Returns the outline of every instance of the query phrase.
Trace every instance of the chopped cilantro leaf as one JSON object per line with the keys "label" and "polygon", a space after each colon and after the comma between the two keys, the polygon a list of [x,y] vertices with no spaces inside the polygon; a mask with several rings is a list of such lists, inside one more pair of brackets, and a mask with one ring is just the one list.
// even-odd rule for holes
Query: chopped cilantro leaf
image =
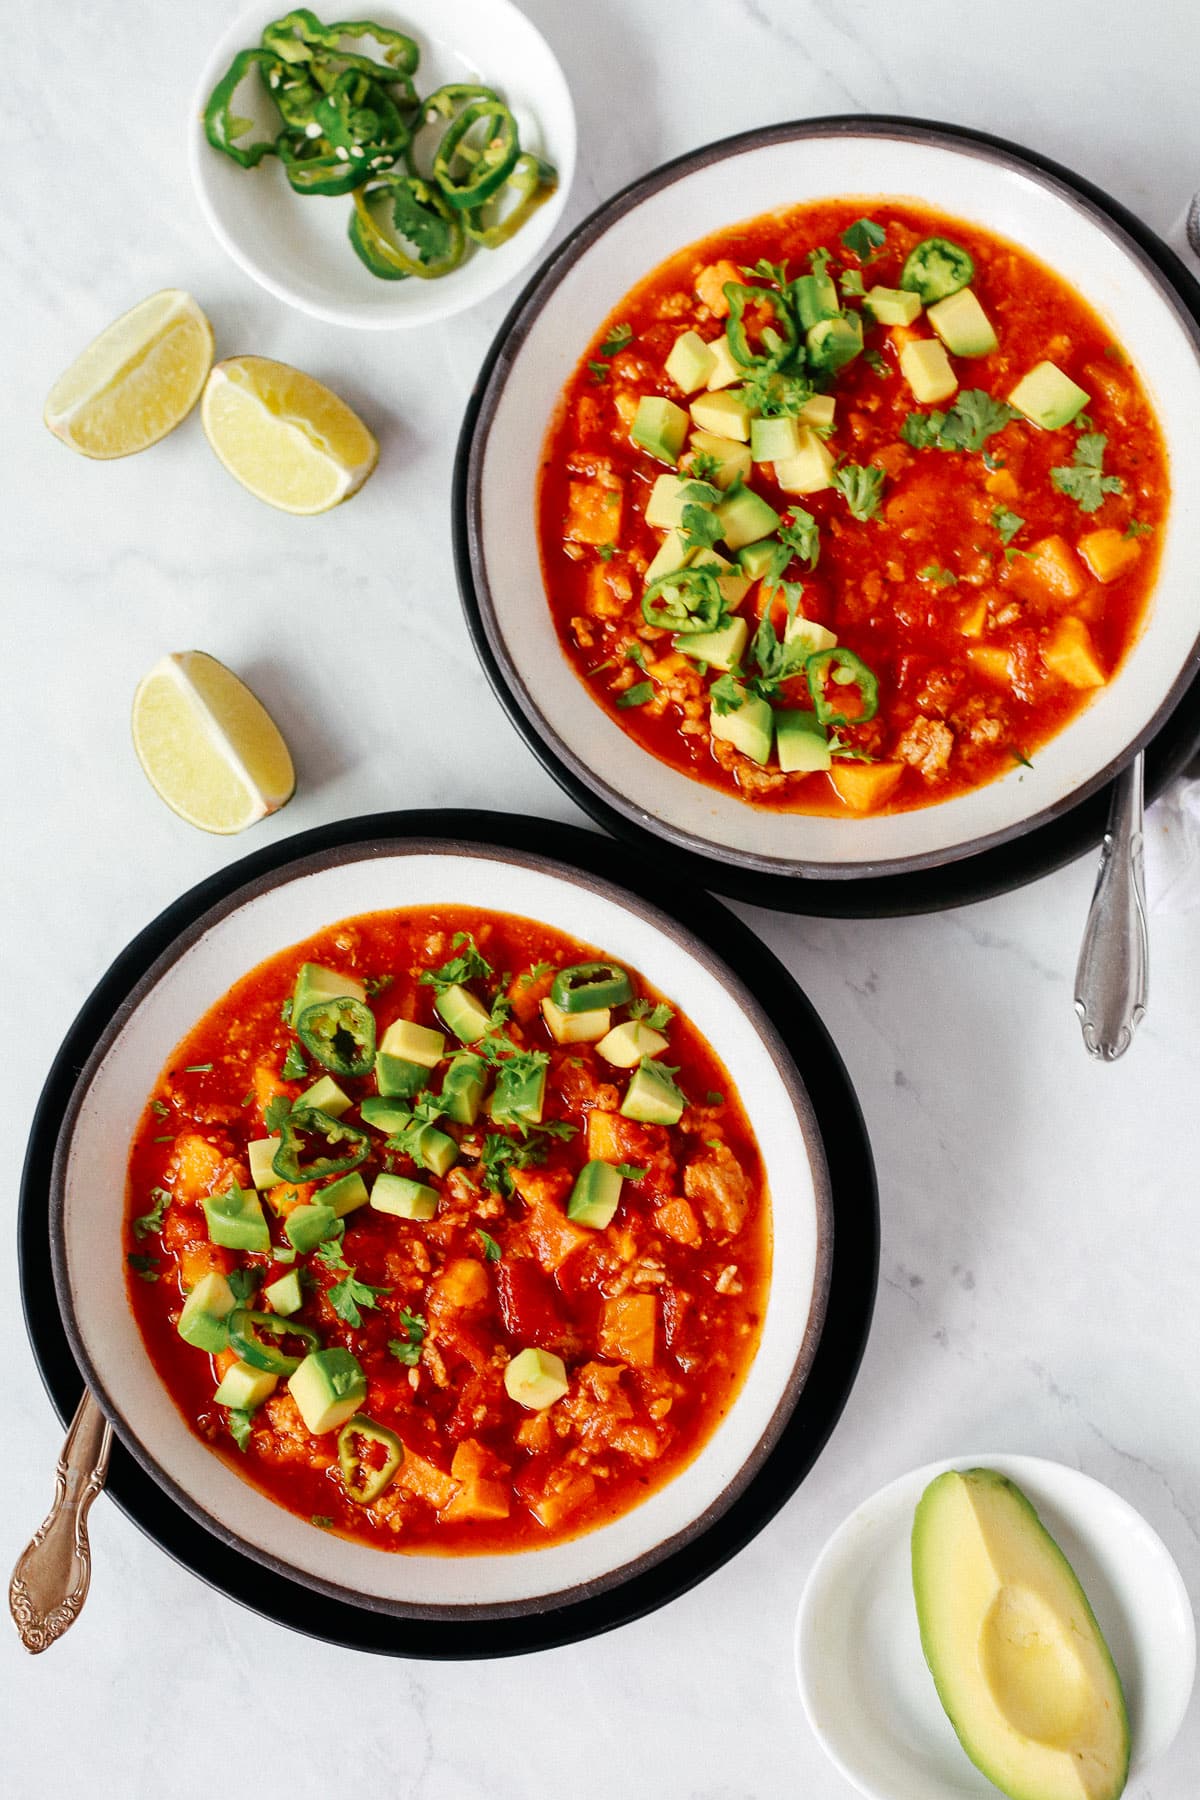
{"label": "chopped cilantro leaf", "polygon": [[544,1138],[534,1137],[521,1141],[499,1133],[489,1133],[484,1138],[481,1162],[484,1186],[493,1192],[510,1197],[513,1191],[510,1171],[538,1165],[545,1160],[547,1145]]}
{"label": "chopped cilantro leaf", "polygon": [[706,1102],[708,1105],[717,1106],[724,1104],[724,1095],[717,1091],[711,1090],[706,1094]]}
{"label": "chopped cilantro leaf", "polygon": [[635,1182],[642,1180],[649,1171],[647,1166],[640,1166],[628,1163],[615,1164],[616,1171],[623,1179]]}
{"label": "chopped cilantro leaf", "polygon": [[1025,523],[1024,518],[998,504],[990,513],[990,522],[1000,536],[1003,543],[1007,546]]}
{"label": "chopped cilantro leaf", "polygon": [[619,709],[627,709],[646,704],[653,696],[654,690],[652,682],[644,681],[633,685],[618,696],[616,703]]}
{"label": "chopped cilantro leaf", "polygon": [[723,536],[723,527],[716,514],[707,506],[694,503],[685,503],[682,510],[683,546],[689,549],[710,550]]}
{"label": "chopped cilantro leaf", "polygon": [[214,1066],[212,1062],[195,1065],[189,1065],[185,1067],[184,1072],[189,1073],[204,1073],[211,1072]]}
{"label": "chopped cilantro leaf", "polygon": [[844,298],[862,298],[865,294],[865,288],[861,272],[857,270],[845,270],[839,278],[839,285]]}
{"label": "chopped cilantro leaf", "polygon": [[787,263],[773,264],[766,258],[760,258],[753,267],[741,267],[741,273],[775,285],[782,289],[788,286]]}
{"label": "chopped cilantro leaf", "polygon": [[918,579],[928,582],[940,587],[952,585],[957,585],[957,577],[950,571],[931,561],[918,572]]}
{"label": "chopped cilantro leaf", "polygon": [[367,979],[364,985],[368,998],[373,997],[389,988],[394,983],[395,977],[389,973],[382,976]]}
{"label": "chopped cilantro leaf", "polygon": [[334,1525],[334,1520],[332,1516],[326,1515],[315,1514],[311,1516],[310,1522],[313,1526],[322,1529],[329,1529]]}
{"label": "chopped cilantro leaf", "polygon": [[861,218],[849,226],[841,235],[841,243],[863,262],[870,260],[886,240],[886,230],[868,218]]}
{"label": "chopped cilantro leaf", "polygon": [[404,1338],[396,1337],[388,1339],[388,1351],[405,1367],[414,1367],[419,1363],[422,1344],[427,1333],[427,1324],[424,1318],[406,1308],[401,1311],[398,1322],[406,1334]]}
{"label": "chopped cilantro leaf", "polygon": [[148,1282],[155,1282],[160,1278],[157,1269],[158,1258],[134,1253],[129,1253],[126,1259],[128,1264],[141,1280]]}
{"label": "chopped cilantro leaf", "polygon": [[346,1270],[351,1267],[346,1261],[343,1253],[341,1236],[323,1241],[314,1253],[316,1259],[331,1270]]}
{"label": "chopped cilantro leaf", "polygon": [[631,643],[625,650],[625,658],[643,670],[646,666],[644,653],[641,646],[636,643]]}
{"label": "chopped cilantro leaf", "polygon": [[283,1002],[280,1009],[280,1018],[283,1023],[289,1024],[291,1020],[293,1005],[293,999],[290,994]]}
{"label": "chopped cilantro leaf", "polygon": [[166,1210],[172,1197],[168,1191],[156,1186],[151,1188],[149,1196],[153,1204],[147,1213],[134,1218],[133,1227],[136,1237],[140,1240],[149,1235],[161,1231]]}
{"label": "chopped cilantro leaf", "polygon": [[879,510],[885,476],[883,470],[873,467],[844,463],[833,472],[833,485],[844,495],[852,517],[865,522],[875,517]]}
{"label": "chopped cilantro leaf", "polygon": [[378,1297],[392,1292],[389,1287],[375,1287],[357,1280],[352,1267],[343,1279],[328,1290],[328,1298],[339,1318],[352,1327],[359,1327],[362,1322],[360,1308],[372,1310],[377,1307]]}
{"label": "chopped cilantro leaf", "polygon": [[1092,514],[1100,508],[1106,494],[1124,492],[1121,478],[1102,474],[1107,437],[1101,433],[1085,433],[1077,437],[1072,465],[1051,468],[1051,480],[1057,490],[1073,500],[1085,514]]}
{"label": "chopped cilantro leaf", "polygon": [[256,1291],[261,1279],[261,1273],[258,1269],[238,1268],[231,1272],[227,1278],[230,1289],[239,1305],[245,1305],[251,1300]]}
{"label": "chopped cilantro leaf", "polygon": [[661,1030],[669,1024],[674,1016],[673,1009],[663,1001],[653,1005],[648,1000],[640,999],[632,1002],[629,1007],[630,1016],[634,1019],[643,1022],[649,1029]]}
{"label": "chopped cilantro leaf", "polygon": [[431,985],[440,993],[450,986],[478,979],[486,979],[494,973],[492,967],[480,953],[470,933],[458,932],[452,940],[452,947],[460,952],[436,969],[423,971],[419,978],[422,984]]}
{"label": "chopped cilantro leaf", "polygon": [[589,360],[587,364],[587,368],[591,371],[594,383],[602,384],[607,381],[609,373],[608,365],[604,362]]}
{"label": "chopped cilantro leaf", "polygon": [[245,1453],[250,1440],[252,1429],[252,1416],[249,1410],[238,1408],[230,1408],[228,1414],[229,1430],[239,1450]]}
{"label": "chopped cilantro leaf", "polygon": [[156,1099],[151,1102],[151,1110],[156,1118],[160,1120],[167,1118],[170,1114],[170,1109],[162,1100]]}
{"label": "chopped cilantro leaf", "polygon": [[305,1058],[298,1044],[293,1042],[288,1048],[281,1070],[282,1078],[289,1081],[298,1081],[304,1079],[307,1073],[307,1066]]}
{"label": "chopped cilantro leaf", "polygon": [[1016,763],[1030,769],[1034,766],[1030,758],[1016,747],[1010,746],[1010,752]]}
{"label": "chopped cilantro leaf", "polygon": [[939,433],[946,420],[945,411],[934,410],[927,412],[910,412],[903,421],[900,434],[904,442],[916,449],[931,448],[937,444]]}
{"label": "chopped cilantro leaf", "polygon": [[933,411],[908,414],[901,428],[901,439],[916,449],[936,447],[948,451],[981,452],[988,437],[1001,430],[1015,415],[1006,402],[996,401],[982,389],[963,390],[949,412]]}
{"label": "chopped cilantro leaf", "polygon": [[888,366],[880,351],[872,347],[867,347],[863,352],[863,359],[876,375],[883,376],[888,373]]}
{"label": "chopped cilantro leaf", "polygon": [[554,967],[552,963],[540,961],[535,963],[518,977],[519,984],[523,986],[534,983],[544,975],[551,972]]}
{"label": "chopped cilantro leaf", "polygon": [[709,695],[714,711],[719,717],[737,710],[743,705],[744,695],[732,672],[727,672],[711,685]]}
{"label": "chopped cilantro leaf", "polygon": [[481,1228],[476,1228],[475,1235],[480,1244],[487,1262],[495,1262],[501,1260],[502,1254],[501,1248],[497,1241]]}
{"label": "chopped cilantro leaf", "polygon": [[697,480],[709,482],[719,473],[721,465],[718,459],[710,453],[705,451],[692,452],[690,459],[690,472]]}
{"label": "chopped cilantro leaf", "polygon": [[611,561],[615,554],[617,548],[616,544],[611,542],[603,544],[597,546],[597,552],[603,562],[607,562]]}
{"label": "chopped cilantro leaf", "polygon": [[1123,537],[1127,539],[1135,539],[1141,536],[1152,534],[1154,529],[1152,525],[1140,521],[1136,519],[1131,519],[1125,529]]}
{"label": "chopped cilantro leaf", "polygon": [[812,273],[819,275],[824,273],[831,258],[831,252],[826,246],[819,246],[808,253],[807,259]]}
{"label": "chopped cilantro leaf", "polygon": [[633,336],[632,328],[628,323],[622,322],[613,327],[600,347],[600,355],[607,358],[612,357],[629,344]]}
{"label": "chopped cilantro leaf", "polygon": [[273,1135],[280,1130],[284,1121],[291,1112],[293,1103],[287,1095],[279,1094],[272,1097],[264,1112],[264,1125],[268,1135]]}

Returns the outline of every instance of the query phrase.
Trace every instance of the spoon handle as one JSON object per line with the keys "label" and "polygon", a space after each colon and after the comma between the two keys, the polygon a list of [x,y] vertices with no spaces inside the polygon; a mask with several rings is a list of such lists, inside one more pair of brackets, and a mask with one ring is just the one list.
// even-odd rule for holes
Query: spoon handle
{"label": "spoon handle", "polygon": [[1111,1063],[1125,1053],[1146,1010],[1148,997],[1149,951],[1144,882],[1144,764],[1141,752],[1116,780],[1097,880],[1081,946],[1075,981],[1075,1005],[1088,1053]]}
{"label": "spoon handle", "polygon": [[56,1470],[56,1494],[49,1513],[17,1561],[9,1586],[10,1610],[25,1649],[35,1654],[49,1647],[69,1628],[82,1610],[91,1578],[91,1557],[87,1528],[87,1513],[105,1481],[111,1447],[112,1429],[87,1387],[73,1418]]}

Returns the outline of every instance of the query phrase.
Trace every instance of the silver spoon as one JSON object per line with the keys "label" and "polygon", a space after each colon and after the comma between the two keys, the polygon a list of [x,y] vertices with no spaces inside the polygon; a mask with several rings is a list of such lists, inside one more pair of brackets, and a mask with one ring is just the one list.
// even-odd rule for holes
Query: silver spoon
{"label": "silver spoon", "polygon": [[1086,924],[1075,976],[1075,1009],[1080,1019],[1085,1047],[1093,1057],[1110,1062],[1119,1058],[1128,1048],[1148,1005],[1149,949],[1144,882],[1144,757],[1140,751],[1116,780],[1095,889]]}
{"label": "silver spoon", "polygon": [[35,1654],[49,1647],[72,1625],[84,1606],[91,1578],[91,1556],[87,1528],[87,1512],[104,1485],[111,1447],[112,1429],[87,1387],[73,1418],[56,1471],[56,1493],[50,1512],[17,1561],[9,1586],[9,1607],[25,1649]]}

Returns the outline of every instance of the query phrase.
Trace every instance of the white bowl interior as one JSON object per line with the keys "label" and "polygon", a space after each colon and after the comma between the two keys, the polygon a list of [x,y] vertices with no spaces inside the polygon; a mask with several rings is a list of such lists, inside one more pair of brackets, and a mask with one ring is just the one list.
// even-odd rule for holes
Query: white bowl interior
{"label": "white bowl interior", "polygon": [[[817,1193],[825,1162],[802,1094],[799,1109],[763,1034],[767,1028],[751,998],[697,955],[659,915],[642,915],[587,879],[474,854],[380,854],[293,876],[235,906],[165,969],[122,1025],[89,1082],[70,1138],[63,1181],[63,1267],[82,1347],[120,1430],[222,1530],[253,1552],[371,1601],[415,1606],[511,1605],[603,1579],[637,1559],[652,1557],[720,1501],[773,1426],[793,1380],[812,1307],[819,1265]],[[480,906],[543,920],[640,969],[684,1010],[717,1050],[742,1098],[761,1150],[773,1200],[773,1276],[761,1343],[736,1404],[694,1461],[633,1513],[568,1543],[516,1555],[437,1557],[385,1553],[334,1536],[285,1511],[234,1473],[190,1432],[146,1355],[124,1289],[121,1218],[129,1146],[145,1099],[176,1043],[233,982],[265,958],[345,916],[438,902]]]}
{"label": "white bowl interior", "polygon": [[[474,82],[495,87],[513,110],[521,130],[522,147],[547,158],[558,169],[559,188],[507,242],[495,250],[473,249],[461,266],[443,279],[390,282],[374,277],[357,259],[346,237],[353,199],[305,197],[292,192],[278,158],[267,156],[254,170],[245,170],[207,144],[201,119],[207,98],[238,50],[257,45],[264,25],[281,14],[279,6],[257,4],[239,17],[216,45],[198,85],[189,126],[189,159],[195,191],[212,230],[235,262],[275,296],[327,321],[363,328],[414,326],[445,318],[487,298],[538,256],[560,217],[573,178],[576,125],[570,93],[559,63],[538,31],[510,0],[411,0],[399,6],[386,4],[368,13],[376,23],[406,31],[421,47],[415,82],[422,96],[446,82]],[[279,127],[276,114],[251,78],[239,92],[237,110],[273,136]]]}
{"label": "white bowl interior", "polygon": [[1039,751],[1033,763],[973,792],[921,810],[877,818],[821,817],[761,810],[687,777],[643,751],[589,698],[561,651],[543,590],[534,519],[543,432],[588,337],[633,284],[676,250],[730,223],[813,199],[845,195],[911,197],[988,228],[1031,251],[1072,283],[1110,325],[1144,381],[1162,424],[1173,466],[1186,471],[1200,458],[1200,360],[1179,311],[1121,234],[1060,185],[992,155],[914,139],[818,133],[727,154],[679,175],[625,208],[567,267],[522,337],[500,360],[485,394],[474,455],[479,482],[479,521],[473,552],[488,639],[527,714],[581,779],[633,822],[654,822],[685,848],[714,846],[746,866],[841,865],[847,874],[918,859],[945,859],[1007,836],[1101,781],[1110,765],[1155,719],[1195,649],[1198,627],[1194,571],[1200,564],[1200,501],[1191,483],[1180,482],[1173,495],[1159,578],[1146,625],[1118,675],[1068,728]]}
{"label": "white bowl interior", "polygon": [[912,1592],[910,1540],[914,1508],[928,1482],[948,1468],[987,1467],[1020,1485],[1071,1562],[1089,1598],[1122,1678],[1131,1724],[1132,1773],[1138,1775],[1167,1750],[1182,1724],[1194,1685],[1196,1631],[1183,1579],[1164,1543],[1129,1503],[1093,1478],[1063,1465],[1036,1457],[984,1454],[954,1458],[910,1472],[868,1499],[847,1518],[822,1550],[799,1603],[795,1645],[797,1678],[809,1721],[826,1751],[850,1782],[872,1800],[983,1800],[997,1791],[968,1761],[941,1706],[923,1657]]}

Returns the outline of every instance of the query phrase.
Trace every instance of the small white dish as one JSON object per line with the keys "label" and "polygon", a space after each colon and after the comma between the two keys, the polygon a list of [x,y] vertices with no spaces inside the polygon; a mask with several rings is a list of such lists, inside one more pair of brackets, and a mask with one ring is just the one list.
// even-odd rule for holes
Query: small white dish
{"label": "small white dish", "polygon": [[[537,258],[561,217],[573,175],[576,143],[574,108],[563,70],[541,34],[509,0],[388,0],[352,11],[412,35],[422,52],[414,81],[421,96],[448,82],[478,82],[496,89],[518,118],[522,147],[543,157],[556,167],[559,187],[511,238],[496,250],[472,248],[459,268],[435,280],[384,281],[372,275],[354,254],[347,237],[352,198],[306,197],[293,193],[277,158],[270,156],[248,171],[207,143],[202,118],[209,96],[240,50],[258,45],[263,27],[288,10],[277,0],[261,0],[238,17],[215,46],[197,86],[188,126],[189,165],[196,197],[215,236],[236,264],[277,298],[315,317],[359,329],[391,329],[423,325],[451,316],[490,297]],[[264,94],[255,112],[253,84],[245,83],[237,107],[272,136],[279,122]],[[343,7],[322,8],[330,23]]]}
{"label": "small white dish", "polygon": [[1020,1486],[1071,1563],[1092,1605],[1120,1673],[1129,1710],[1132,1742],[1131,1776],[1143,1771],[1170,1746],[1183,1721],[1193,1686],[1196,1658],[1196,1626],[1181,1574],[1163,1542],[1131,1505],[1093,1478],[1055,1462],[1028,1456],[982,1454],[933,1463],[902,1476],[859,1506],[827,1541],[806,1583],[796,1620],[795,1659],[800,1694],[813,1731],[836,1768],[869,1800],[973,1800],[998,1793],[968,1759],[943,1711],[922,1653],[911,1583],[910,1537],[915,1507],[928,1482],[947,1469],[992,1468]]}

